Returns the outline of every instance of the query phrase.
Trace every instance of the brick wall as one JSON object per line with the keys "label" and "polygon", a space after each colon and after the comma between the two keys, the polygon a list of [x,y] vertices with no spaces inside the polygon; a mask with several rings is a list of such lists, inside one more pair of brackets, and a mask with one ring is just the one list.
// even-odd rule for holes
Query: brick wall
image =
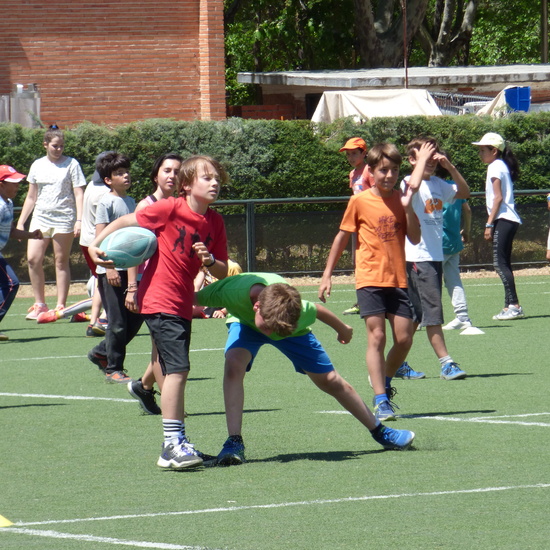
{"label": "brick wall", "polygon": [[10,93],[16,83],[37,83],[41,94],[41,118],[46,125],[54,122],[63,127],[87,120],[95,123],[118,124],[140,119],[169,117],[182,120],[225,118],[225,93],[223,27],[223,0],[76,0],[52,2],[45,0],[2,0],[3,31],[0,35],[0,94]]}

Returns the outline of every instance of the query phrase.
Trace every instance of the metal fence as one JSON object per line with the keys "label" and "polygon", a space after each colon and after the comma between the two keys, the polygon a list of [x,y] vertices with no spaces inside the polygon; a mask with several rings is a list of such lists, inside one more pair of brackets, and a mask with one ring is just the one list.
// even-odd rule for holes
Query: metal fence
{"label": "metal fence", "polygon": [[[286,275],[305,275],[318,276],[323,272],[332,242],[336,234],[349,197],[328,197],[218,201],[215,208],[223,214],[227,230],[230,257],[241,264],[244,270],[274,272]],[[514,243],[512,260],[515,268],[547,265],[546,252],[548,229],[548,213],[546,201],[540,201],[540,195],[545,195],[546,191],[516,191],[518,212],[523,222],[518,231]],[[471,271],[492,269],[492,252],[490,244],[483,237],[487,215],[482,193],[473,193],[471,202],[472,212],[472,236],[461,256],[461,269]],[[23,283],[28,282],[26,259],[26,243],[11,240],[3,252]],[[76,240],[71,255],[73,281],[83,281],[89,279],[89,271]],[[353,273],[351,242],[337,266],[336,273]],[[52,254],[48,253],[45,260],[46,281],[54,281],[55,275]]]}

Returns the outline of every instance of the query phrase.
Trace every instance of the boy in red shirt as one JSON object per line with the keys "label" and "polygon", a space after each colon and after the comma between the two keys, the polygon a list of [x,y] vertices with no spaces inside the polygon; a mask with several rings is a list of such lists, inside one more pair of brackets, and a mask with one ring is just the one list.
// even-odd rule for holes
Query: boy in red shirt
{"label": "boy in red shirt", "polygon": [[139,225],[155,232],[158,242],[157,252],[149,261],[138,288],[138,305],[158,349],[159,359],[165,378],[161,395],[164,441],[157,465],[162,468],[179,470],[202,464],[204,456],[187,440],[184,421],[184,391],[190,368],[189,353],[194,292],[194,280],[201,266],[207,267],[215,278],[222,279],[227,276],[227,240],[222,216],[208,207],[217,199],[222,184],[228,182],[227,174],[219,163],[209,157],[197,156],[186,160],[181,166],[177,180],[177,198],[171,197],[157,202],[137,212],[117,219],[98,236],[89,247],[89,253],[95,263],[109,267],[112,263],[103,261],[104,254],[97,246],[107,235],[120,228]]}

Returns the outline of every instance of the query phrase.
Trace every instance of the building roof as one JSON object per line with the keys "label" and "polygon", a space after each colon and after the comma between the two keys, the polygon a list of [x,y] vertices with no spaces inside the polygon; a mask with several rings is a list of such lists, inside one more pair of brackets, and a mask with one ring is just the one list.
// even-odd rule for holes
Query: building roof
{"label": "building roof", "polygon": [[[493,92],[492,96],[506,85],[530,86],[535,90],[550,90],[550,64],[534,64],[528,65],[437,67],[409,67],[407,71],[408,86],[414,88],[424,88],[436,91],[460,91]],[[245,84],[259,84],[267,93],[298,92],[320,92],[325,90],[374,89],[382,87],[394,88],[405,87],[405,68],[380,68],[333,71],[326,70],[314,71],[295,71],[259,73],[249,72],[238,73],[238,82]]]}

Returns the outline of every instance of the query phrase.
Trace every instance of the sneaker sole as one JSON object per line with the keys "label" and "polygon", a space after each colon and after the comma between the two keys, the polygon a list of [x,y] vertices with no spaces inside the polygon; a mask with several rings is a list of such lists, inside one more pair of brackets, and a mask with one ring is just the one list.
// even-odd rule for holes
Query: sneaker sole
{"label": "sneaker sole", "polygon": [[240,465],[246,462],[246,460],[238,455],[234,454],[227,454],[217,459],[217,463],[219,466],[223,466]]}
{"label": "sneaker sole", "polygon": [[393,377],[395,378],[398,378],[404,380],[418,380],[426,378],[425,372],[418,376],[401,376],[397,374]]}
{"label": "sneaker sole", "polygon": [[107,374],[105,379],[106,383],[127,384],[131,382],[132,380],[131,378],[119,380],[107,377],[109,376]]}
{"label": "sneaker sole", "polygon": [[[97,366],[100,371],[104,372],[106,367],[105,368],[102,364],[102,360],[96,357],[90,352],[89,352],[87,357],[90,362]],[[106,363],[106,359],[105,357],[105,361]]]}
{"label": "sneaker sole", "polygon": [[157,466],[164,470],[182,470],[190,467],[202,465],[203,461],[200,457],[196,456],[197,457],[192,457],[187,461],[183,463],[177,463],[171,460],[167,460],[160,457],[157,462]]}
{"label": "sneaker sole", "polygon": [[463,379],[467,377],[467,374],[463,372],[455,375],[448,376],[441,374],[440,378],[444,380],[449,380],[447,381]]}
{"label": "sneaker sole", "polygon": [[413,432],[411,432],[412,436],[408,442],[404,445],[400,446],[397,446],[383,447],[387,450],[391,450],[402,451],[409,449],[413,442],[414,442],[415,436],[416,434]]}

